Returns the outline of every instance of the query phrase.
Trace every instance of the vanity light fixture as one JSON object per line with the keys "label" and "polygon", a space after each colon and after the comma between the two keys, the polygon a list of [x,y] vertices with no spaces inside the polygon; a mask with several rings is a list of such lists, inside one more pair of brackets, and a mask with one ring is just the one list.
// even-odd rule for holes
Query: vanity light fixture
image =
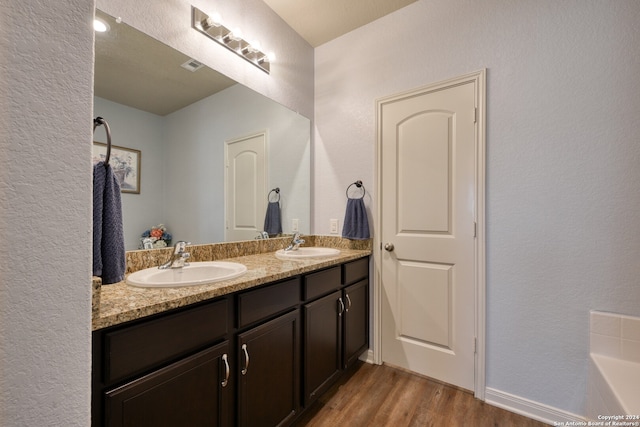
{"label": "vanity light fixture", "polygon": [[276,59],[274,53],[265,54],[258,42],[254,42],[250,43],[243,39],[242,32],[236,28],[232,30],[224,26],[221,16],[215,13],[210,16],[192,5],[192,28],[193,28],[219,43],[262,70],[269,74],[270,72],[270,63]]}

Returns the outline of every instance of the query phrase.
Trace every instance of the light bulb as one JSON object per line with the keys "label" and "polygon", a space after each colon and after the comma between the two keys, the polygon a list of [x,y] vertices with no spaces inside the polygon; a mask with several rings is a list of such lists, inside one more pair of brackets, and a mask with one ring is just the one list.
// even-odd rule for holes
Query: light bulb
{"label": "light bulb", "polygon": [[252,53],[257,53],[255,52],[261,51],[261,45],[259,41],[252,41],[249,45],[248,50]]}
{"label": "light bulb", "polygon": [[216,12],[217,13],[213,13],[210,18],[215,26],[219,26],[223,24],[223,22],[222,18],[220,14]]}
{"label": "light bulb", "polygon": [[229,35],[230,39],[235,40],[233,41],[238,41],[242,39],[242,31],[238,28],[234,29],[233,29],[231,33]]}
{"label": "light bulb", "polygon": [[222,25],[222,18],[220,14],[219,13],[215,13],[206,19],[206,23],[209,27],[213,26],[218,27]]}
{"label": "light bulb", "polygon": [[93,24],[94,30],[98,32],[104,32],[108,31],[110,27],[107,23],[103,21],[98,19],[94,19]]}

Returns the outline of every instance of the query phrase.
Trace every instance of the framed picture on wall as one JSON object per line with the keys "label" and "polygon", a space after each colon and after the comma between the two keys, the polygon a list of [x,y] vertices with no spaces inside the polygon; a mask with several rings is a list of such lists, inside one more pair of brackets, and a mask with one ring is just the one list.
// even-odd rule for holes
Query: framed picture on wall
{"label": "framed picture on wall", "polygon": [[[129,193],[140,194],[140,175],[141,151],[133,149],[112,145],[110,156],[109,163],[113,169],[116,176],[119,181],[122,193]],[[93,147],[93,154],[92,158],[93,164],[104,161],[106,157],[107,145],[103,143],[94,142]]]}

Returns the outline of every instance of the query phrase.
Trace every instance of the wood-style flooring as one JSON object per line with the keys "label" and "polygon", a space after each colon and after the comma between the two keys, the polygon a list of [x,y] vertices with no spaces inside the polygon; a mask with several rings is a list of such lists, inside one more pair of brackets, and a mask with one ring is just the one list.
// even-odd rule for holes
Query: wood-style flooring
{"label": "wood-style flooring", "polygon": [[387,426],[400,427],[406,426],[471,427],[505,426],[530,427],[541,427],[547,425],[525,417],[490,405],[474,398],[472,393],[385,365],[373,365],[359,362],[359,365],[316,401],[296,424],[296,426],[323,427],[347,426],[352,427],[366,426],[371,427]]}

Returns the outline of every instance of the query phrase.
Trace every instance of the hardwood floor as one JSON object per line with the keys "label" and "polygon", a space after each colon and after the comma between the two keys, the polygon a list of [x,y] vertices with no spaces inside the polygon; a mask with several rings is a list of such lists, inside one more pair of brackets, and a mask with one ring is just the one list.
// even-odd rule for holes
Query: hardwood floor
{"label": "hardwood floor", "polygon": [[474,398],[472,393],[387,366],[372,365],[359,362],[359,365],[321,397],[296,424],[296,426],[323,427],[347,426],[352,427],[366,426],[370,427],[387,426],[400,427],[404,426],[473,427],[498,426],[537,427],[547,425],[542,423],[487,404]]}

